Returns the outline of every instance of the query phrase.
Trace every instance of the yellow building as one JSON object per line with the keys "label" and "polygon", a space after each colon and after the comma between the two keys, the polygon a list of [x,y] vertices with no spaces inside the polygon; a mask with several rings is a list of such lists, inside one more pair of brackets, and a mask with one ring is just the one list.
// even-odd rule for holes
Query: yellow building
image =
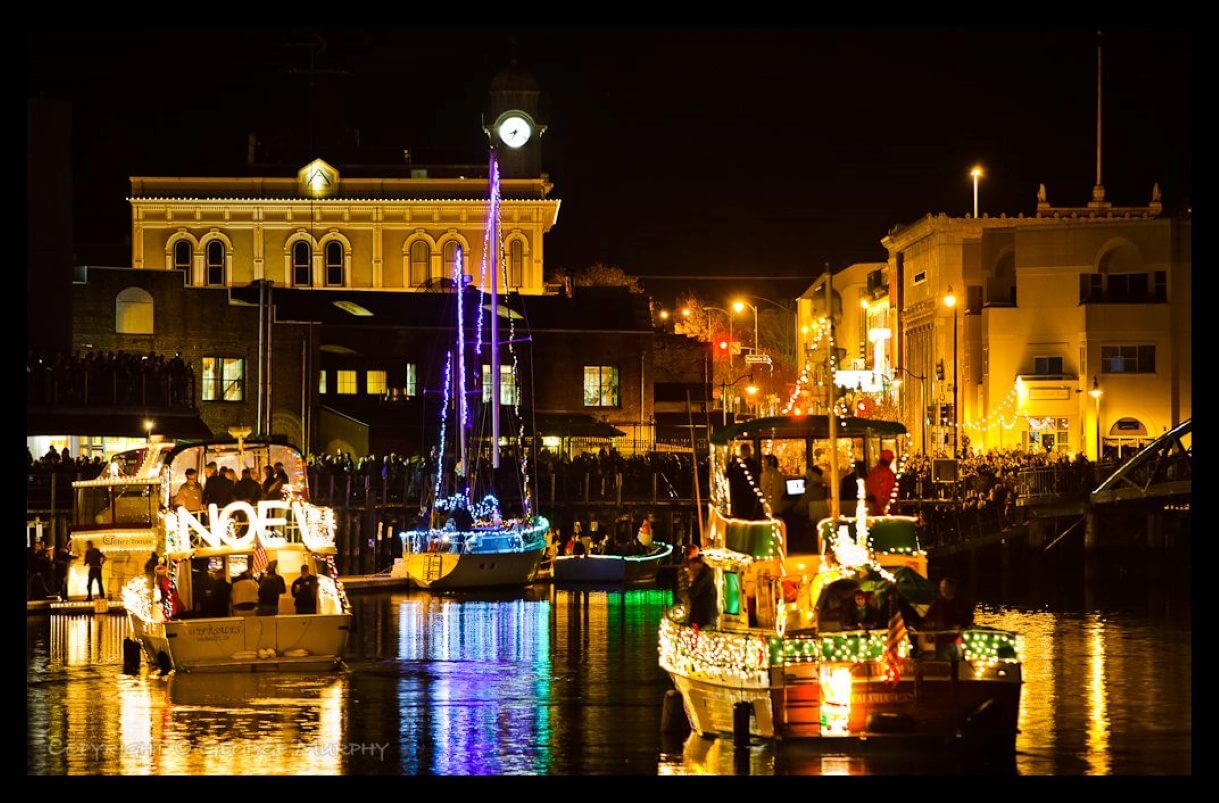
{"label": "yellow building", "polygon": [[[838,359],[836,380],[842,389],[881,397],[891,392],[894,377],[892,348],[897,314],[890,304],[888,266],[884,261],[854,264],[833,274],[831,290],[834,316],[834,338]],[[826,338],[820,323],[826,313],[825,288],[826,278],[823,274],[797,300],[799,350],[808,362],[811,376],[817,377],[812,384],[809,400],[815,406],[823,404],[824,392],[811,393],[823,372]]]}
{"label": "yellow building", "polygon": [[[403,291],[425,290],[452,276],[457,249],[462,248],[465,272],[478,281],[488,207],[486,167],[480,174],[433,177],[427,168],[413,168],[411,178],[348,178],[324,161],[315,160],[293,177],[229,178],[131,178],[132,264],[136,269],[179,270],[190,286],[235,286],[266,279],[280,286],[328,289],[341,288]],[[501,218],[508,287],[530,295],[543,292],[543,237],[556,223],[560,201],[547,197],[552,187],[546,176],[529,179],[503,179]]]}
{"label": "yellow building", "polygon": [[[1147,207],[1112,207],[1101,194],[1084,207],[1051,207],[1042,188],[1035,217],[963,219],[929,216],[882,239],[890,254],[889,268],[900,288],[900,362],[913,373],[930,377],[931,405],[952,405],[955,389],[960,403],[960,442],[976,449],[1018,447],[1097,455],[1098,436],[1106,455],[1141,445],[1191,415],[1190,221],[1162,218],[1158,187]],[[952,411],[941,408],[932,414],[928,445],[933,449],[952,449]],[[903,391],[903,413],[917,443],[925,424],[913,394]],[[952,358],[955,320],[958,361]],[[945,304],[950,288],[956,307]],[[960,387],[952,387],[959,368]]]}

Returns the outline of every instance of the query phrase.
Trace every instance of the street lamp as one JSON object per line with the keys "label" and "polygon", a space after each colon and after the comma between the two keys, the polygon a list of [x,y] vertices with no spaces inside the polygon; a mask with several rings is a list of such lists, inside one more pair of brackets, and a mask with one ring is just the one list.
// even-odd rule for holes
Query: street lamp
{"label": "street lamp", "polygon": [[946,306],[952,309],[953,313],[953,428],[954,458],[959,454],[959,369],[957,319],[957,300],[950,284],[943,300]]}
{"label": "street lamp", "polygon": [[754,341],[753,346],[755,354],[760,352],[758,340],[758,326],[757,307],[744,301],[737,299],[732,304],[732,308],[735,313],[742,313],[747,306],[753,310],[754,318]]}
{"label": "street lamp", "polygon": [[659,312],[659,316],[662,321],[667,321],[671,315],[667,310],[663,309]]}
{"label": "street lamp", "polygon": [[[764,302],[793,315],[794,347],[793,360],[797,370],[799,370],[800,360],[799,335],[796,330],[808,334],[808,327],[799,327],[798,309],[794,309],[767,298],[750,295],[746,295],[742,297]],[[755,317],[755,346],[757,335],[757,308],[753,306]],[[738,312],[742,311],[747,302],[739,301],[735,303],[742,305]]]}
{"label": "street lamp", "polygon": [[970,170],[970,175],[973,180],[973,216],[976,220],[979,214],[978,209],[978,193],[979,179],[983,176],[983,172],[981,166],[975,166]]}
{"label": "street lamp", "polygon": [[150,419],[145,419],[143,422],[143,427],[146,432],[146,440],[151,442],[151,437],[152,431],[154,427],[154,422]]}
{"label": "street lamp", "polygon": [[1102,457],[1101,432],[1100,411],[1101,398],[1103,394],[1103,390],[1099,387],[1098,377],[1094,375],[1093,388],[1089,391],[1089,395],[1095,400],[1096,410],[1096,420],[1095,424],[1096,438],[1096,461],[1099,465]]}

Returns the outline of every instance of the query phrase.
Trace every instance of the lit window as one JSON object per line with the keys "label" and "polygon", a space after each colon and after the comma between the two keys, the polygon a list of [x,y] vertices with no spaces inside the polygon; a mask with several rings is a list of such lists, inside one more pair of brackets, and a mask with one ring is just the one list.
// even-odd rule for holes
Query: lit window
{"label": "lit window", "polygon": [[519,288],[523,283],[524,259],[524,245],[522,241],[518,239],[512,241],[509,248],[509,263],[508,286],[511,288]]}
{"label": "lit window", "polygon": [[[512,365],[501,365],[500,398],[501,405],[516,405],[519,401],[519,390],[513,381]],[[490,365],[482,364],[482,400],[485,404],[491,401],[492,386]]]}
{"label": "lit window", "polygon": [[206,401],[242,401],[244,397],[244,358],[203,357],[202,364],[201,400]]}
{"label": "lit window", "polygon": [[446,278],[452,278],[454,274],[457,253],[460,246],[457,241],[450,241],[444,245],[443,254],[443,268],[444,272],[443,276]]}
{"label": "lit window", "polygon": [[428,244],[422,240],[418,240],[410,247],[410,286],[420,286],[426,283],[428,278],[430,255]]}
{"label": "lit window", "polygon": [[327,244],[325,252],[326,276],[326,286],[344,286],[344,251],[342,243],[336,240],[332,240]]}
{"label": "lit window", "polygon": [[154,334],[154,302],[152,296],[144,289],[132,287],[121,291],[116,297],[115,322],[115,331],[119,334]]}
{"label": "lit window", "polygon": [[327,387],[326,370],[319,370],[319,383],[318,390],[319,394],[327,394]]}
{"label": "lit window", "polygon": [[174,248],[173,265],[174,269],[183,273],[185,277],[185,281],[188,285],[191,279],[192,257],[191,243],[185,239],[180,239],[175,244]]}
{"label": "lit window", "polygon": [[387,383],[386,371],[382,370],[368,370],[366,376],[366,392],[371,395],[384,395],[386,391]]}
{"label": "lit window", "polygon": [[293,246],[292,257],[292,280],[294,286],[311,286],[312,282],[311,257],[312,257],[310,244],[304,240],[296,242]]}
{"label": "lit window", "polygon": [[353,370],[339,370],[337,373],[337,393],[345,395],[353,395],[357,393],[357,372]]}
{"label": "lit window", "polygon": [[209,286],[223,286],[225,282],[225,250],[224,245],[219,239],[214,239],[207,243],[206,254],[206,281]]}
{"label": "lit window", "polygon": [[617,366],[584,366],[584,407],[618,407],[620,402],[619,397],[619,372]]}
{"label": "lit window", "polygon": [[417,371],[416,364],[408,363],[406,367],[406,372],[404,390],[406,397],[414,397],[417,392]]}

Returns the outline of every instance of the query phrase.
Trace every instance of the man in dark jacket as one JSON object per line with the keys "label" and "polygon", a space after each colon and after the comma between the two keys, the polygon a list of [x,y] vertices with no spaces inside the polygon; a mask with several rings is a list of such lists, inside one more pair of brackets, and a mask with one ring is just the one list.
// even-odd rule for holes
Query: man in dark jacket
{"label": "man in dark jacket", "polygon": [[258,604],[257,615],[262,616],[278,615],[279,597],[284,594],[286,590],[285,582],[281,576],[277,574],[277,561],[271,561],[268,565],[266,572],[259,583],[258,594]]}
{"label": "man in dark jacket", "polygon": [[208,462],[205,471],[208,475],[203,494],[203,502],[205,507],[214,503],[221,510],[232,502],[234,497],[234,484],[221,472],[216,470],[216,462]]}
{"label": "man in dark jacket", "polygon": [[317,577],[311,574],[308,565],[302,565],[300,575],[292,584],[291,590],[295,605],[295,610],[298,615],[317,613],[317,602],[318,582]]}
{"label": "man in dark jacket", "polygon": [[223,569],[218,568],[211,571],[209,581],[204,592],[204,600],[202,614],[206,617],[222,618],[230,616],[231,585],[225,579]]}
{"label": "man in dark jacket", "polygon": [[690,608],[688,622],[701,628],[715,625],[717,620],[717,602],[713,571],[700,556],[691,561]]}
{"label": "man in dark jacket", "polygon": [[234,490],[234,494],[236,499],[253,504],[260,500],[261,496],[261,487],[257,481],[252,477],[251,468],[242,468],[241,477]]}

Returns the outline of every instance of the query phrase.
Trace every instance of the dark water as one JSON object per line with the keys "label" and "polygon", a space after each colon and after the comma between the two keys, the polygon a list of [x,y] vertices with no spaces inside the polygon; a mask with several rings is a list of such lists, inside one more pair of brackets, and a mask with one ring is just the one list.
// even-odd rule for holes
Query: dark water
{"label": "dark water", "polygon": [[1055,599],[1051,606],[982,604],[978,622],[1017,630],[1025,634],[1025,678],[1015,756],[964,756],[952,750],[816,748],[807,744],[759,745],[735,756],[730,742],[660,737],[661,700],[670,683],[657,666],[657,624],[672,594],[660,589],[575,592],[539,586],[520,593],[432,596],[423,592],[354,595],[359,626],[344,674],[322,675],[125,676],[120,672],[124,616],[30,617],[27,632],[28,766],[33,774],[209,774],[684,774],[723,773],[834,774],[976,772],[1035,774],[1173,774],[1191,772],[1191,642],[1188,598],[1158,604],[1155,594],[1094,594],[1087,600]]}

